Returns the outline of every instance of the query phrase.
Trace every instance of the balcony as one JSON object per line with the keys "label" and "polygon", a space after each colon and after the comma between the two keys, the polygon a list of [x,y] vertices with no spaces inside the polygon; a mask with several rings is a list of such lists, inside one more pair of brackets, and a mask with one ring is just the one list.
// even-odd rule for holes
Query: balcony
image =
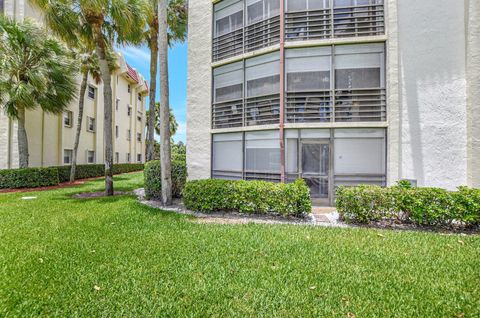
{"label": "balcony", "polygon": [[333,99],[330,90],[320,90],[316,91],[294,92],[286,92],[285,115],[285,119],[287,123],[307,123],[326,122],[330,122],[332,119]]}
{"label": "balcony", "polygon": [[280,16],[276,16],[271,18],[255,23],[245,27],[245,52],[249,52],[254,51],[259,49],[277,44],[280,42]]}
{"label": "balcony", "polygon": [[234,31],[217,37],[213,39],[213,62],[217,61],[235,56],[243,53],[243,28]]}
{"label": "balcony", "polygon": [[327,9],[325,10],[304,11],[292,12],[287,12],[285,15],[285,39],[288,41],[313,40],[331,38],[331,10]]}
{"label": "balcony", "polygon": [[371,88],[367,89],[339,89],[335,90],[335,122],[371,122],[386,121],[386,94],[385,89],[377,88]]}
{"label": "balcony", "polygon": [[215,103],[213,104],[212,115],[212,123],[214,129],[228,128],[241,127],[243,126],[243,102],[242,98],[237,100],[226,101]]}
{"label": "balcony", "polygon": [[271,124],[278,124],[280,119],[280,97],[278,93],[276,94],[268,95],[252,97],[246,99],[245,104],[245,110],[246,126],[264,125]]}
{"label": "balcony", "polygon": [[369,36],[382,35],[385,31],[385,27],[384,4],[372,4],[370,5],[364,5],[343,7],[335,8],[333,14],[333,37],[350,37]]}

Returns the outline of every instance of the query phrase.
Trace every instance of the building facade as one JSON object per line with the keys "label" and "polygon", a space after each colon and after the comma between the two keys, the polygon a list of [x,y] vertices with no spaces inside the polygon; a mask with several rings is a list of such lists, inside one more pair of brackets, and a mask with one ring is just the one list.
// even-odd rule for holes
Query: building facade
{"label": "building facade", "polygon": [[300,177],[305,179],[311,190],[312,197],[332,205],[335,187],[342,185],[369,184],[390,185],[401,179],[410,179],[420,186],[432,186],[452,189],[461,185],[480,187],[480,54],[480,3],[470,0],[415,1],[410,0],[258,0],[197,0],[189,3],[189,55],[187,121],[187,161],[189,178],[255,179],[288,182]]}
{"label": "building facade", "polygon": [[[112,76],[113,106],[113,121],[114,163],[143,163],[145,150],[146,98],[148,91],[148,85],[144,78],[134,69],[127,64],[122,55],[118,54],[117,59],[117,69]],[[41,167],[71,164],[72,156],[77,124],[78,110],[78,98],[71,102],[67,111],[59,115],[54,115],[43,112],[40,108],[26,111],[26,126],[29,149],[29,166],[34,167]],[[77,157],[77,163],[82,164],[104,163],[104,143],[103,132],[104,116],[103,83],[96,83],[93,78],[89,78],[85,98],[83,120]],[[18,168],[17,126],[16,121],[11,119],[4,113],[0,111],[0,169]],[[0,4],[0,8],[6,15],[18,19],[31,18],[41,22],[41,15],[25,1],[19,0],[3,0]],[[79,84],[81,80],[80,74],[78,80]]]}

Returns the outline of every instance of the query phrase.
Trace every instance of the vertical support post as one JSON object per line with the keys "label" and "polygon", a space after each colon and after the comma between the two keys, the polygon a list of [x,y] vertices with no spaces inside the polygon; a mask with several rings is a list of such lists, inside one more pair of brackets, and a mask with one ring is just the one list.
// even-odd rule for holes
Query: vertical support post
{"label": "vertical support post", "polygon": [[279,127],[280,139],[281,177],[281,182],[285,182],[285,161],[284,126],[284,119],[285,97],[285,49],[284,45],[285,23],[284,19],[285,15],[285,10],[284,6],[285,4],[285,0],[280,0],[280,120]]}

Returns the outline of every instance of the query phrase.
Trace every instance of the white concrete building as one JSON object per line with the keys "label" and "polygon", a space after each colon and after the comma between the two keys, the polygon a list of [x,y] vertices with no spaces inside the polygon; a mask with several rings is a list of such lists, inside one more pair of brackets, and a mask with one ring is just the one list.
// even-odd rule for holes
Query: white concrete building
{"label": "white concrete building", "polygon": [[480,2],[471,0],[222,0],[197,0],[189,2],[189,56],[187,116],[187,159],[189,179],[211,178],[257,179],[287,182],[299,177],[305,178],[311,189],[312,197],[331,205],[335,186],[361,183],[387,185],[402,179],[414,180],[418,185],[453,189],[462,184],[480,188]]}
{"label": "white concrete building", "polygon": [[[144,78],[134,69],[128,65],[123,57],[119,54],[117,60],[118,68],[112,76],[114,132],[114,163],[143,163],[145,150],[146,98],[148,91],[148,85]],[[47,114],[40,109],[26,111],[26,126],[29,149],[29,165],[33,167],[67,165],[71,164],[72,152],[75,138],[78,113],[78,99],[72,101],[68,110],[64,114],[58,115]],[[77,160],[78,164],[104,163],[103,112],[103,83],[97,84],[93,79],[89,78],[85,99],[83,121]],[[4,113],[0,111],[0,169],[18,168],[17,124]],[[17,19],[32,18],[42,23],[40,14],[29,5],[27,0],[0,0],[0,12]],[[79,84],[82,79],[79,74]]]}

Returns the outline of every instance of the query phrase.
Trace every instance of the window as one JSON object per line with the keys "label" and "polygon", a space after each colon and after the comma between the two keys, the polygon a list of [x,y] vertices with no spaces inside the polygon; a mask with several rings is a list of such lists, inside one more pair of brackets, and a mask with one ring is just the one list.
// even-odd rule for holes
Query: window
{"label": "window", "polygon": [[139,92],[137,96],[138,101],[142,101],[142,96]]}
{"label": "window", "polygon": [[280,5],[280,0],[247,0],[247,21],[248,25],[250,25],[263,20],[279,15]]}
{"label": "window", "polygon": [[119,136],[119,128],[117,124],[115,127],[115,135],[117,139]]}
{"label": "window", "polygon": [[279,61],[279,53],[275,52],[246,60],[246,73],[247,97],[252,97],[272,94],[279,93],[280,85],[280,79],[279,70],[280,66]]}
{"label": "window", "polygon": [[127,106],[127,115],[130,116],[131,116],[132,108],[133,107]]}
{"label": "window", "polygon": [[256,174],[273,174],[280,173],[280,148],[279,131],[260,131],[256,132],[247,132],[245,135],[245,148],[246,172]]}
{"label": "window", "polygon": [[127,140],[131,140],[131,130],[129,129],[127,129]]}
{"label": "window", "polygon": [[287,0],[286,7],[286,11],[289,12],[302,11],[313,10],[317,10],[328,9],[329,7],[329,0]]}
{"label": "window", "polygon": [[72,163],[73,151],[70,149],[64,149],[64,158],[63,160],[64,164],[68,164],[67,165]]}
{"label": "window", "polygon": [[234,63],[214,69],[214,96],[215,102],[222,102],[231,100],[242,99],[243,97],[243,79],[244,75],[243,68],[243,62]]}
{"label": "window", "polygon": [[72,127],[73,116],[73,112],[71,111],[65,111],[63,114],[63,118],[65,128],[66,127]]}
{"label": "window", "polygon": [[131,161],[131,154],[129,153],[126,154],[126,159],[127,163],[130,163]]}
{"label": "window", "polygon": [[87,131],[90,132],[95,132],[95,119],[90,117],[87,117]]}
{"label": "window", "polygon": [[137,133],[137,140],[138,142],[142,142],[142,134],[141,133]]}
{"label": "window", "polygon": [[212,169],[213,167],[212,175],[214,178],[227,179],[242,179],[243,169],[243,133],[229,133],[227,134],[217,134],[213,135],[213,144]]}
{"label": "window", "polygon": [[129,85],[127,85],[127,89],[128,93],[131,93],[131,86]]}
{"label": "window", "polygon": [[115,107],[116,111],[120,110],[119,109],[120,98],[119,100],[117,97]]}
{"label": "window", "polygon": [[142,120],[143,114],[141,112],[137,112],[137,120],[141,122]]}
{"label": "window", "polygon": [[88,150],[87,153],[87,163],[91,164],[95,163],[95,152],[90,150]]}
{"label": "window", "polygon": [[142,154],[137,154],[137,162],[140,163],[142,162]]}
{"label": "window", "polygon": [[118,165],[119,161],[119,152],[115,152],[115,161]]}
{"label": "window", "polygon": [[88,97],[92,99],[95,99],[96,89],[92,86],[89,85],[88,88]]}
{"label": "window", "polygon": [[215,36],[217,37],[234,31],[243,27],[243,1],[233,0],[227,0],[219,3],[215,5]]}
{"label": "window", "polygon": [[330,90],[330,75],[331,53],[331,47],[317,47],[315,48],[295,49],[286,51],[286,63],[287,85],[287,92],[292,91]]}

